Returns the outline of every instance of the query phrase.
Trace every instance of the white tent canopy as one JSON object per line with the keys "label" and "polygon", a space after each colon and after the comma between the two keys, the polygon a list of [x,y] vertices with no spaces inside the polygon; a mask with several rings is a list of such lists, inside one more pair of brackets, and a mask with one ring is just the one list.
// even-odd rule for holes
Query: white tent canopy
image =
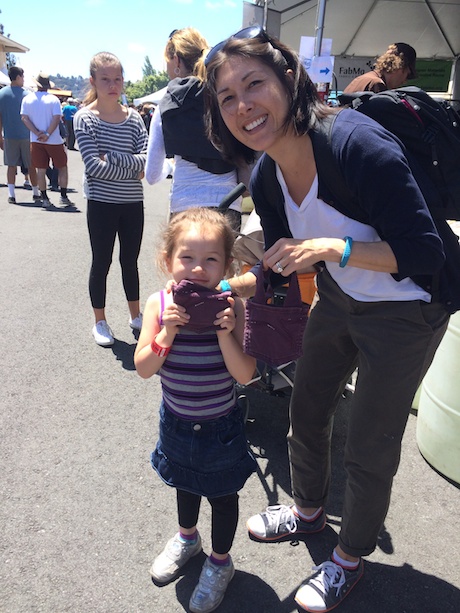
{"label": "white tent canopy", "polygon": [[332,55],[338,57],[375,58],[385,51],[389,44],[396,42],[406,42],[416,49],[418,59],[430,60],[437,59],[452,60],[454,65],[452,94],[454,98],[460,99],[460,8],[460,0],[255,0],[251,3],[245,3],[245,12],[248,6],[254,8],[254,14],[249,10],[250,19],[266,24],[268,31],[278,36],[286,43],[298,50],[302,36],[314,37],[318,44],[323,38],[332,39]]}
{"label": "white tent canopy", "polygon": [[149,103],[158,104],[164,95],[168,87],[164,87],[164,88],[140,98],[133,99],[133,102],[135,106],[141,105],[145,103]]}
{"label": "white tent canopy", "polygon": [[393,42],[406,42],[415,48],[419,59],[453,59],[460,56],[460,0],[439,1],[435,0],[266,0],[256,0],[255,4],[279,14],[281,39],[297,49],[301,36],[316,36],[318,5],[325,10],[324,29],[319,34],[326,38],[332,38],[332,54],[338,56],[343,55],[365,57],[377,57]]}

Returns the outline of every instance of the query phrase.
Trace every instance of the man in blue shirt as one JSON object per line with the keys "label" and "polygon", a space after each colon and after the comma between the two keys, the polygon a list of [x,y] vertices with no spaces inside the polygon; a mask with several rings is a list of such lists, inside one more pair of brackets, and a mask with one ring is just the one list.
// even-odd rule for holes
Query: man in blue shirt
{"label": "man in blue shirt", "polygon": [[73,118],[76,113],[78,109],[75,105],[73,98],[68,98],[65,105],[62,110],[62,112],[67,130],[67,146],[69,150],[75,150],[75,135],[73,125]]}
{"label": "man in blue shirt", "polygon": [[0,147],[4,152],[4,163],[7,167],[8,203],[16,204],[15,191],[15,180],[18,165],[28,169],[33,189],[33,197],[35,201],[40,199],[38,187],[36,170],[31,164],[30,141],[29,131],[22,121],[20,112],[22,100],[28,93],[24,88],[24,72],[22,68],[13,65],[9,70],[10,86],[5,87],[0,90]]}

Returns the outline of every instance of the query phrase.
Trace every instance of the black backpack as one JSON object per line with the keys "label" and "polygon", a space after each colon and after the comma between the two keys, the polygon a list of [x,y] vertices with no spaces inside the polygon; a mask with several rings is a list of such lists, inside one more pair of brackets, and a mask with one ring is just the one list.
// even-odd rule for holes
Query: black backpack
{"label": "black backpack", "polygon": [[460,220],[460,114],[455,110],[450,102],[445,101],[437,102],[429,94],[417,87],[407,87],[378,93],[366,92],[343,94],[339,97],[341,104],[347,105],[372,118],[400,139],[406,149],[406,155],[412,171],[423,194],[433,217],[455,220]]}

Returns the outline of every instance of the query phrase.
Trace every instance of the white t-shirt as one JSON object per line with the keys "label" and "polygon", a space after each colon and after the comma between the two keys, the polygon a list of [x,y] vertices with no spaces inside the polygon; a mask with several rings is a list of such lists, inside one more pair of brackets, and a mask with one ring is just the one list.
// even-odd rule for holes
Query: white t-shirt
{"label": "white t-shirt", "polygon": [[[299,207],[295,204],[289,193],[281,170],[277,164],[276,169],[278,180],[281,186],[285,201],[285,210],[290,230],[294,239],[306,239],[327,237],[332,238],[343,238],[350,235],[354,241],[365,242],[377,242],[381,240],[374,228],[368,225],[349,218],[317,197],[318,189],[318,177],[316,176],[309,192]],[[431,295],[425,291],[409,278],[397,281],[388,273],[362,269],[348,265],[341,269],[338,263],[326,262],[326,268],[341,289],[348,295],[356,300],[365,302],[382,301],[399,301],[422,300],[426,302],[431,302]]]}
{"label": "white t-shirt", "polygon": [[[45,91],[32,92],[23,98],[21,106],[21,115],[27,115],[36,127],[42,131],[47,131],[54,116],[62,116],[61,105],[59,99],[55,96]],[[62,144],[64,141],[60,135],[59,124],[50,135],[46,143],[51,145]],[[31,142],[39,142],[35,133],[30,132],[30,138]]]}

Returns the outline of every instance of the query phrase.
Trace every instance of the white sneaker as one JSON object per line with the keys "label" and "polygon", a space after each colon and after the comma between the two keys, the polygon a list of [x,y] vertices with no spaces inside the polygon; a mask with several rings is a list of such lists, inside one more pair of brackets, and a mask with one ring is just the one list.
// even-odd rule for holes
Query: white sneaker
{"label": "white sneaker", "polygon": [[188,543],[181,540],[178,533],[169,540],[161,554],[155,559],[151,567],[150,572],[153,579],[159,584],[163,585],[172,581],[178,574],[181,568],[193,557],[199,554],[202,550],[202,545],[201,538],[198,532],[196,542]]}
{"label": "white sneaker", "polygon": [[110,346],[114,344],[114,339],[113,334],[109,326],[105,320],[101,320],[95,324],[92,330],[93,335],[95,340],[97,344],[101,346],[106,347]]}
{"label": "white sneaker", "polygon": [[130,327],[134,330],[138,330],[140,331],[142,327],[143,317],[142,313],[139,313],[138,316],[133,319],[130,316],[129,321],[129,323]]}
{"label": "white sneaker", "polygon": [[209,613],[217,608],[223,600],[226,590],[235,573],[234,565],[230,557],[228,566],[218,566],[212,563],[208,556],[203,566],[198,583],[191,597],[189,604],[190,611],[194,613]]}

